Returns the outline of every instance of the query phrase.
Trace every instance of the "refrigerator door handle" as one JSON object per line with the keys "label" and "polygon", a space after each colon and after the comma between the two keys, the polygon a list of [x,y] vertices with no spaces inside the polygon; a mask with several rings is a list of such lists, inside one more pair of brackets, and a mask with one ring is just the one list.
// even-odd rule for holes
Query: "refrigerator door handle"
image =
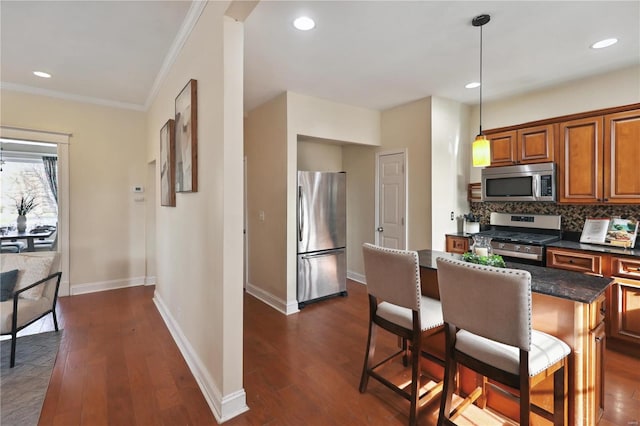
{"label": "refrigerator door handle", "polygon": [[298,210],[299,208],[298,215],[298,240],[302,242],[302,235],[304,223],[303,213],[302,198],[302,186],[298,186]]}
{"label": "refrigerator door handle", "polygon": [[301,259],[311,259],[328,256],[335,256],[336,254],[345,251],[342,249],[337,249],[339,250],[334,250],[313,254],[305,255],[301,256]]}

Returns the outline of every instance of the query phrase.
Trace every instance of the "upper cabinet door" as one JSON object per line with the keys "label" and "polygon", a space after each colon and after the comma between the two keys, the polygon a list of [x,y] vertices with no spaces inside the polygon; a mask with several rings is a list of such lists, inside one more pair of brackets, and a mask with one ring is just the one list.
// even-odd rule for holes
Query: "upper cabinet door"
{"label": "upper cabinet door", "polygon": [[624,112],[606,115],[604,119],[604,183],[605,199],[606,203],[636,204],[640,203],[640,109]]}
{"label": "upper cabinet door", "polygon": [[490,146],[491,166],[498,166],[515,165],[517,161],[517,152],[516,148],[517,138],[517,133],[516,130],[498,133],[487,136],[490,141]]}
{"label": "upper cabinet door", "polygon": [[575,120],[560,123],[559,130],[559,196],[559,202],[576,204],[585,203],[598,203],[603,201],[603,148],[602,133],[603,119],[602,116]]}
{"label": "upper cabinet door", "polygon": [[511,165],[550,162],[554,161],[555,133],[555,126],[552,124],[502,132],[489,135],[491,147],[491,166],[506,166]]}
{"label": "upper cabinet door", "polygon": [[554,155],[555,125],[540,126],[522,129],[517,131],[518,142],[517,146],[518,150],[518,154],[517,159],[518,163],[535,163],[550,162],[554,161]]}

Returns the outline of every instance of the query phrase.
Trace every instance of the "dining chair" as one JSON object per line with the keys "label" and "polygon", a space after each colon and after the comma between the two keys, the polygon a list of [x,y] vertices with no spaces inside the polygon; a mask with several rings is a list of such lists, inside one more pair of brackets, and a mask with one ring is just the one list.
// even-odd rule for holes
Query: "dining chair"
{"label": "dining chair", "polygon": [[39,251],[57,251],[57,240],[58,238],[57,231],[55,231],[47,238],[43,238],[34,240],[34,251],[38,252]]}
{"label": "dining chair", "polygon": [[[423,346],[423,339],[442,330],[443,322],[440,301],[421,295],[421,288],[419,261],[417,252],[385,248],[366,243],[363,246],[364,265],[369,303],[369,327],[367,344],[359,391],[365,393],[370,376],[411,402],[409,425],[416,425],[420,400],[429,396],[434,397],[442,388],[442,382],[436,379],[437,385],[420,395],[423,372],[421,368],[420,358],[424,357],[440,365],[445,365],[443,360],[425,350]],[[399,350],[374,365],[374,358],[376,346],[376,336],[378,327],[383,329],[399,337],[402,343]],[[411,356],[411,384],[397,385],[381,374],[381,368],[401,356],[404,366],[408,363],[409,351]]]}
{"label": "dining chair", "polygon": [[[565,402],[566,386],[565,369],[566,359],[571,350],[565,342],[551,335],[532,329],[531,276],[528,271],[484,266],[453,259],[437,258],[437,275],[444,322],[446,347],[444,384],[438,421],[438,425],[450,425],[463,408],[480,396],[486,397],[486,377],[519,391],[519,424],[530,425],[531,411],[545,418],[557,426],[566,424]],[[483,376],[480,386],[452,412],[451,405],[458,365],[463,365]],[[553,374],[553,413],[531,402],[531,389],[536,385]]]}

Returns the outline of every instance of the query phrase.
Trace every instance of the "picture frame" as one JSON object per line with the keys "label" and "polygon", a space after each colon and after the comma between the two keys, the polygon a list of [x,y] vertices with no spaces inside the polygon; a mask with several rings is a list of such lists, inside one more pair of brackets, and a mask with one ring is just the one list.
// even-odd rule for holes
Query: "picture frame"
{"label": "picture frame", "polygon": [[184,87],[175,100],[175,150],[176,154],[175,171],[175,188],[176,192],[197,192],[197,80],[191,79]]}
{"label": "picture frame", "polygon": [[160,131],[160,153],[159,157],[160,161],[160,169],[161,206],[168,206],[172,207],[176,206],[175,177],[175,123],[174,119],[169,119],[165,124]]}

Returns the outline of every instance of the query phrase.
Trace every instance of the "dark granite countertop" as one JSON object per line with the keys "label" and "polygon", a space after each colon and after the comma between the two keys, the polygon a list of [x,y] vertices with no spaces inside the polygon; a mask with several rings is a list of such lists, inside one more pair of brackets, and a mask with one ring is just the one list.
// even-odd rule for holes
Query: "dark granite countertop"
{"label": "dark granite countertop", "polygon": [[565,240],[561,240],[547,245],[547,247],[552,247],[588,251],[600,253],[604,253],[636,257],[640,257],[640,248],[627,249],[619,247],[591,244],[585,244],[577,241]]}
{"label": "dark granite countertop", "polygon": [[[611,278],[598,277],[575,272],[557,269],[511,262],[507,262],[507,267],[515,269],[521,269],[529,271],[532,277],[532,292],[548,295],[583,303],[591,303],[597,299],[613,281]],[[462,255],[429,250],[418,250],[420,266],[429,269],[437,269],[436,260],[439,257],[445,257],[457,259],[462,259]]]}
{"label": "dark granite countertop", "polygon": [[445,236],[464,237],[466,237],[471,238],[471,237],[476,234],[473,234],[462,232],[449,232],[451,233],[446,233]]}

